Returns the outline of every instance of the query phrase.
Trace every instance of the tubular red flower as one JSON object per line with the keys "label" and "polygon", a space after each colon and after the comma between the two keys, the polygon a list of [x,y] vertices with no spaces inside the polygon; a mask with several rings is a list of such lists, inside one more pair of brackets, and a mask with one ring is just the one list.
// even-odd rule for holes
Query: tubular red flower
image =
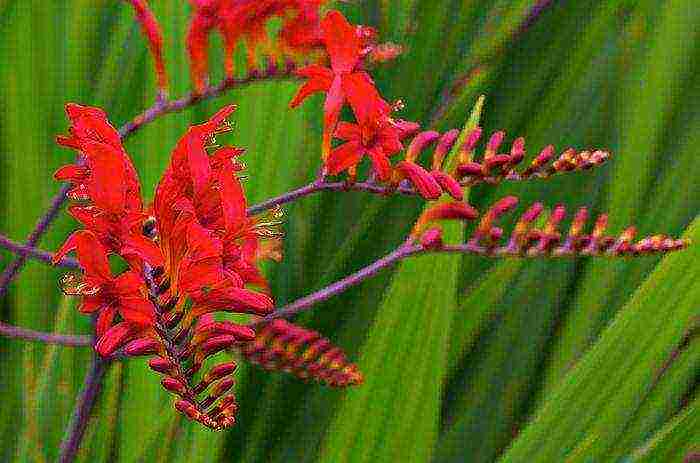
{"label": "tubular red flower", "polygon": [[323,157],[326,158],[330,152],[331,137],[335,130],[343,106],[348,99],[360,124],[371,119],[379,119],[378,114],[388,115],[391,108],[378,94],[372,80],[366,72],[356,69],[362,58],[364,49],[362,37],[358,33],[358,29],[350,24],[340,12],[332,10],[326,16],[321,23],[323,41],[331,63],[330,69],[315,65],[300,69],[298,75],[309,78],[289,104],[294,108],[312,94],[323,91],[327,93],[324,108],[324,128]]}

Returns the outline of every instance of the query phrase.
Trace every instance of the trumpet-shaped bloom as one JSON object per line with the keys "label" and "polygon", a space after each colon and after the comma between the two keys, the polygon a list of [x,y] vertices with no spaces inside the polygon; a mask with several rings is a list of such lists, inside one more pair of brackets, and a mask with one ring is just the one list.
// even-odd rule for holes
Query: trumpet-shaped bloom
{"label": "trumpet-shaped bloom", "polygon": [[330,68],[318,65],[311,65],[299,70],[296,74],[309,80],[299,90],[290,103],[290,107],[296,107],[309,96],[318,92],[326,92],[326,99],[324,105],[324,158],[329,154],[331,136],[337,124],[343,106],[348,99],[356,112],[382,112],[388,116],[391,108],[379,95],[370,76],[358,67],[366,52],[367,28],[359,28],[351,25],[339,11],[331,10],[321,23],[322,38],[330,60]]}

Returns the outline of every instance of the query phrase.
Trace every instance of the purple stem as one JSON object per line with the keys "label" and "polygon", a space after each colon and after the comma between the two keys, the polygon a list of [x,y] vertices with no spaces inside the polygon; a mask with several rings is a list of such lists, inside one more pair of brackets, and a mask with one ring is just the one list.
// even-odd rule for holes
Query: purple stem
{"label": "purple stem", "polygon": [[169,101],[165,101],[158,99],[155,104],[131,121],[123,125],[119,130],[122,139],[127,137],[149,122],[164,114],[180,111],[201,101],[210,99],[219,96],[228,90],[239,86],[261,81],[280,79],[292,77],[296,66],[290,62],[280,69],[275,64],[270,64],[264,72],[252,71],[246,77],[235,79],[227,79],[215,86],[208,87],[205,91],[200,94],[192,93],[176,100]]}
{"label": "purple stem", "polygon": [[[59,192],[53,199],[48,209],[37,223],[34,229],[28,237],[25,246],[28,248],[34,248],[38,242],[58,214],[66,198],[66,194],[71,186],[67,184],[62,186]],[[10,263],[0,276],[0,298],[4,295],[9,285],[14,279],[26,261],[29,255],[28,253],[23,253]]]}
{"label": "purple stem", "polygon": [[81,442],[88,424],[91,412],[95,405],[100,391],[102,387],[102,380],[106,372],[109,362],[101,359],[97,353],[93,353],[92,360],[92,364],[90,370],[85,377],[83,388],[77,400],[70,423],[63,440],[60,446],[59,463],[70,463],[74,460],[80,447]]}
{"label": "purple stem", "polygon": [[[1,234],[0,235],[0,247],[4,247],[12,252],[21,256],[31,257],[49,264],[52,262],[54,254],[40,249],[16,242]],[[68,268],[80,268],[76,259],[69,257],[64,257],[57,265]]]}
{"label": "purple stem", "polygon": [[324,191],[362,191],[380,195],[389,195],[395,193],[409,196],[417,194],[413,188],[400,186],[398,187],[385,186],[370,182],[361,182],[355,183],[317,181],[270,199],[252,206],[247,209],[248,215],[254,215],[274,207],[288,203],[317,192]]}
{"label": "purple stem", "polygon": [[63,345],[73,347],[81,347],[90,346],[92,343],[91,337],[86,335],[68,335],[49,333],[23,328],[10,325],[0,322],[0,335],[7,337],[31,341]]}
{"label": "purple stem", "polygon": [[423,248],[410,242],[406,242],[395,250],[380,259],[352,274],[328,286],[301,298],[250,324],[250,326],[256,326],[280,318],[287,318],[306,310],[334,296],[343,292],[369,278],[375,275],[385,268],[403,259],[419,253],[423,252]]}
{"label": "purple stem", "polygon": [[528,29],[538,20],[544,11],[551,7],[555,0],[540,0],[533,6],[528,15],[521,25],[518,34],[525,32]]}

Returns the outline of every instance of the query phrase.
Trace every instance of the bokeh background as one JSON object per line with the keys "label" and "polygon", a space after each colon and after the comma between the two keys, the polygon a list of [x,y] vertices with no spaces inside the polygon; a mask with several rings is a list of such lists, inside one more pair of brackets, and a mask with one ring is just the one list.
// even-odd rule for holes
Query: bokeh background
{"label": "bokeh background", "polygon": [[[700,256],[697,247],[667,258],[550,260],[523,261],[435,256],[407,262],[323,304],[297,322],[322,331],[358,362],[367,383],[353,390],[335,390],[246,366],[239,371],[237,393],[241,407],[237,426],[223,433],[213,433],[178,417],[156,375],[139,359],[113,365],[80,453],[80,461],[393,462],[476,462],[681,461],[700,449],[698,398],[700,337],[683,338],[698,323]],[[365,0],[335,4],[353,20],[378,27],[382,38],[406,45],[404,56],[376,71],[378,86],[387,98],[405,100],[404,117],[443,130],[461,126],[479,94],[487,97],[482,123],[487,130],[506,129],[509,141],[525,135],[530,154],[546,145],[608,148],[615,154],[609,164],[589,173],[565,175],[551,180],[473,189],[470,200],[479,208],[507,194],[518,194],[524,203],[541,200],[550,207],[560,202],[611,212],[611,229],[618,231],[633,222],[644,235],[659,232],[700,238],[700,225],[692,225],[700,204],[698,148],[700,142],[700,10],[693,0],[640,1],[592,0],[537,2],[533,0]],[[22,241],[59,187],[51,178],[54,169],[72,159],[72,153],[56,146],[52,138],[67,129],[63,103],[76,102],[104,107],[117,126],[152,104],[155,85],[151,61],[130,7],[115,0],[0,0],[0,199],[0,232]],[[224,141],[245,147],[250,176],[245,185],[252,203],[307,182],[319,166],[321,97],[292,112],[286,107],[298,84],[290,81],[253,84],[152,123],[126,142],[150,198],[175,142],[190,123],[204,120],[224,103],[238,103],[235,134]],[[287,206],[285,260],[268,271],[278,303],[288,302],[364,266],[395,247],[410,228],[423,204],[415,198],[377,198],[359,193],[327,193]],[[0,461],[53,461],[90,359],[88,350],[45,346],[0,338]],[[66,333],[88,333],[90,324],[58,290],[59,271],[31,261],[0,303],[0,319],[20,326]],[[151,0],[151,5],[163,28],[173,96],[189,93],[190,83],[184,41],[190,7],[184,0]],[[76,224],[64,213],[40,245],[53,251]],[[212,82],[223,74],[219,40],[212,40]],[[2,250],[0,268],[13,258]],[[544,7],[534,21],[532,11]]]}

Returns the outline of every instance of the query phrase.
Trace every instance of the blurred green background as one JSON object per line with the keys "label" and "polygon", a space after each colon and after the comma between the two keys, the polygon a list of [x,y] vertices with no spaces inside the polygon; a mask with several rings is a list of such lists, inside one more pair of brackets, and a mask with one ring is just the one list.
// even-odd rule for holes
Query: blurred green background
{"label": "blurred green background", "polygon": [[[683,339],[700,316],[700,257],[697,247],[665,258],[550,260],[523,261],[433,256],[407,262],[323,304],[297,321],[320,331],[342,346],[365,374],[366,384],[351,390],[336,390],[244,366],[239,373],[237,393],[241,407],[236,427],[216,434],[179,418],[146,361],[134,360],[112,366],[81,452],[80,461],[393,462],[524,462],[679,461],[700,447],[698,396],[700,338]],[[407,106],[402,116],[442,130],[461,126],[479,94],[488,96],[482,122],[487,131],[506,129],[509,141],[525,135],[530,154],[553,142],[557,148],[608,148],[615,157],[600,170],[539,181],[473,189],[470,200],[479,208],[507,194],[519,194],[523,204],[538,200],[610,212],[614,232],[633,222],[644,235],[658,232],[700,238],[700,224],[692,225],[700,204],[698,148],[700,139],[700,9],[693,0],[643,1],[551,1],[534,25],[526,25],[535,0],[368,0],[337,4],[352,20],[378,27],[382,39],[406,45],[404,56],[374,73],[387,100],[403,99]],[[151,61],[130,7],[117,1],[0,0],[0,157],[2,210],[0,232],[23,241],[59,186],[51,177],[55,168],[72,160],[72,153],[55,145],[52,137],[68,128],[62,105],[70,101],[104,107],[116,126],[152,104],[155,85]],[[149,198],[176,141],[190,123],[204,120],[224,103],[238,103],[235,134],[223,140],[246,148],[250,176],[245,185],[253,203],[307,182],[318,167],[321,97],[292,112],[286,107],[298,84],[290,81],[253,84],[149,125],[126,142]],[[422,207],[420,199],[327,193],[287,206],[285,262],[268,268],[275,296],[280,305],[321,287],[369,263],[398,245]],[[53,461],[89,361],[89,351],[24,343],[0,337],[0,461]],[[59,271],[31,261],[0,303],[0,320],[26,327],[68,333],[88,333],[89,323],[57,289]],[[184,0],[151,0],[151,5],[163,28],[172,95],[181,96],[191,89],[184,42],[190,8]],[[63,213],[40,247],[55,250],[75,224]],[[212,40],[212,82],[222,77],[221,41]],[[0,268],[13,258],[2,250]]]}

